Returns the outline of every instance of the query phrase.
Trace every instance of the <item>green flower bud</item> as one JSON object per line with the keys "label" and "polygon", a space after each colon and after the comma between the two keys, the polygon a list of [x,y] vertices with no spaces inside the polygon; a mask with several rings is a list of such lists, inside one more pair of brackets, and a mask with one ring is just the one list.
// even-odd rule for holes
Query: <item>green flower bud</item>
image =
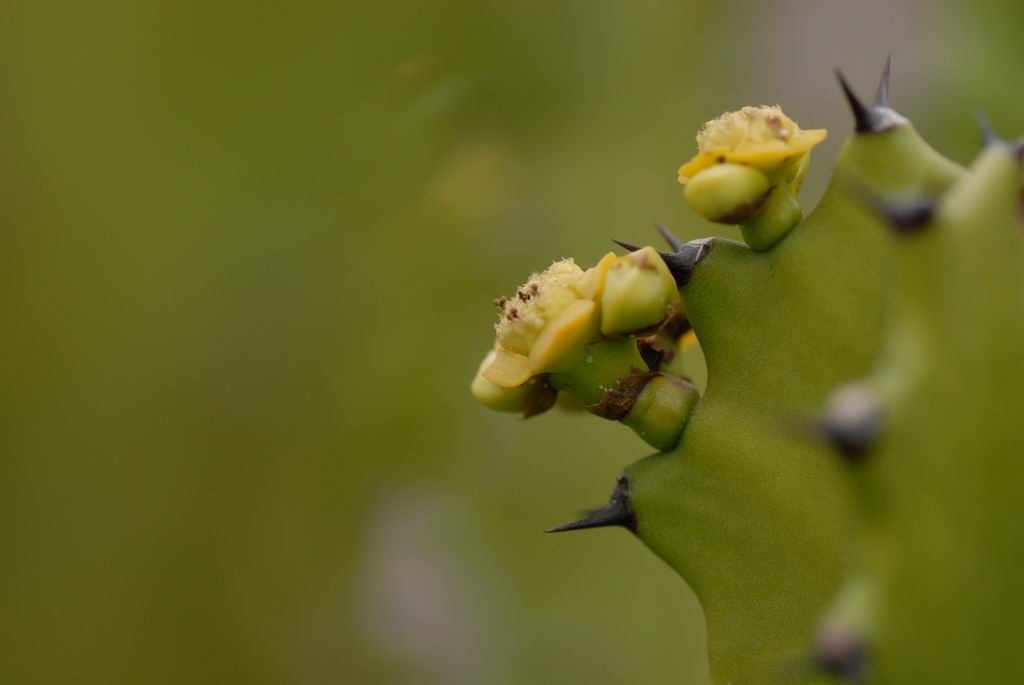
{"label": "green flower bud", "polygon": [[646,369],[644,361],[637,348],[635,339],[621,338],[610,340],[604,340],[592,343],[585,348],[585,357],[567,372],[551,374],[551,384],[557,389],[572,395],[592,411],[607,418],[620,419],[621,415],[611,415],[594,410],[592,406],[601,403],[607,391],[615,388],[621,378]]}
{"label": "green flower bud", "polygon": [[744,222],[757,211],[770,193],[771,187],[768,179],[765,174],[752,167],[731,163],[722,163],[710,167],[696,174],[684,187],[684,197],[689,206],[697,213],[708,220],[720,223],[737,224]]}
{"label": "green flower bud", "polygon": [[784,184],[775,187],[765,199],[757,211],[741,224],[740,228],[745,242],[754,250],[763,251],[771,247],[784,237],[800,220],[804,214],[794,194]]}
{"label": "green flower bud", "polygon": [[673,376],[661,374],[655,374],[640,391],[627,415],[622,419],[623,423],[630,427],[650,445],[662,451],[670,449],[678,442],[691,410],[699,397],[697,389],[686,380]]}
{"label": "green flower bud", "polygon": [[659,323],[666,317],[670,306],[679,306],[679,294],[674,278],[657,251],[649,246],[618,259],[608,270],[601,296],[601,332],[606,335],[632,333]]}

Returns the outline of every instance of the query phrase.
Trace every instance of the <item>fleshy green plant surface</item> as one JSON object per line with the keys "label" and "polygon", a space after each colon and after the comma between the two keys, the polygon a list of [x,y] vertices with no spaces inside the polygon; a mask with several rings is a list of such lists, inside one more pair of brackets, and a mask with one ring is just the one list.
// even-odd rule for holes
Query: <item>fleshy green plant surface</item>
{"label": "fleshy green plant surface", "polygon": [[[706,218],[739,225],[745,243],[716,237],[683,244],[664,231],[673,251],[661,253],[629,243],[621,263],[644,262],[654,284],[663,267],[674,277],[679,302],[653,287],[624,289],[614,305],[577,284],[572,298],[601,302],[561,310],[540,325],[540,341],[557,337],[567,347],[556,370],[533,363],[537,349],[506,350],[500,325],[495,349],[474,382],[474,392],[484,403],[535,414],[537,387],[546,388],[543,410],[563,391],[600,416],[622,420],[661,451],[624,469],[608,506],[556,531],[621,524],[632,531],[689,583],[701,601],[707,622],[710,668],[714,683],[806,682],[867,675],[866,656],[877,650],[883,682],[968,682],[992,664],[1009,639],[985,640],[999,609],[991,591],[969,591],[987,571],[1012,606],[1021,592],[1012,579],[1020,521],[1012,492],[1022,482],[1008,456],[1014,454],[1013,391],[1024,379],[1017,357],[1024,341],[1019,235],[1013,229],[1019,192],[1018,146],[993,141],[968,173],[930,148],[905,118],[890,109],[888,61],[874,103],[866,107],[839,76],[856,121],[823,199],[805,218],[796,199],[813,147],[826,132],[802,130],[778,108],[747,108],[707,123],[698,138],[699,154],[679,170],[687,203]],[[709,367],[707,390],[700,398],[674,357],[692,327]],[[849,456],[878,451],[857,476],[823,436]],[[585,309],[590,319],[571,328],[586,335],[555,334]],[[866,376],[880,363],[870,382],[833,393],[834,388]],[[986,475],[963,485],[979,466],[963,457],[976,452]],[[977,647],[965,655],[934,658],[940,644],[953,656],[964,646]],[[599,279],[604,262],[577,279]],[[892,223],[910,236],[896,245]],[[859,570],[839,594],[851,566]],[[827,421],[815,420],[828,399]],[[929,236],[912,228],[935,224]],[[607,319],[632,323],[608,327]]]}
{"label": "fleshy green plant surface", "polygon": [[1021,462],[1020,389],[1024,386],[1024,259],[1019,222],[1021,145],[1000,141],[983,122],[986,146],[966,175],[940,196],[925,195],[878,203],[901,237],[896,248],[898,269],[888,329],[877,370],[865,381],[838,390],[829,404],[829,424],[847,455],[854,458],[864,532],[856,571],[822,637],[824,652],[848,674],[870,674],[881,683],[1020,682],[1024,677],[1024,657],[1019,650],[1016,624],[1024,606],[1024,586],[1019,577],[1024,531],[1020,494],[1024,474]]}

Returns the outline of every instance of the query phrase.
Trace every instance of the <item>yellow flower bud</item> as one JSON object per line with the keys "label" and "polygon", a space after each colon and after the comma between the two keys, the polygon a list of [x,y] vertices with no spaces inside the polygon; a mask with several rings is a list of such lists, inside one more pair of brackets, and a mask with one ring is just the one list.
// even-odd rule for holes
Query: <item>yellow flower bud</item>
{"label": "yellow flower bud", "polygon": [[643,329],[658,323],[666,317],[668,306],[679,303],[679,296],[674,278],[659,254],[651,247],[646,247],[617,259],[609,268],[601,297],[601,332],[606,335],[630,333]]}
{"label": "yellow flower bud", "polygon": [[471,384],[471,392],[476,399],[489,408],[496,411],[522,412],[524,408],[529,389],[527,384],[510,388],[504,387],[488,379],[484,374],[485,370],[491,366],[498,354],[491,350],[482,362]]}
{"label": "yellow flower bud", "polygon": [[698,153],[678,170],[678,181],[685,186],[684,196],[687,202],[697,213],[712,221],[741,225],[745,241],[755,250],[767,250],[777,243],[803,216],[796,198],[807,172],[810,150],[826,138],[825,129],[803,130],[778,107],[745,107],[738,111],[725,113],[705,124],[697,135]]}
{"label": "yellow flower bud", "polygon": [[685,184],[699,172],[714,165],[729,162],[750,165],[768,173],[791,161],[798,160],[826,138],[827,131],[823,129],[803,130],[777,106],[745,107],[735,112],[724,113],[714,120],[706,122],[697,135],[698,153],[679,169],[679,182]]}
{"label": "yellow flower bud", "polygon": [[483,375],[502,387],[512,387],[526,381],[529,376],[566,370],[583,359],[585,345],[599,337],[599,309],[595,301],[603,291],[605,276],[615,256],[610,253],[597,265],[585,272],[570,259],[558,261],[540,274],[535,274],[510,298],[500,298],[496,302],[502,309],[501,319],[496,327],[496,357]]}
{"label": "yellow flower bud", "polygon": [[599,301],[603,292],[605,280],[610,266],[616,262],[618,258],[613,252],[608,252],[600,261],[599,263],[585,272],[578,287],[578,294],[583,298]]}
{"label": "yellow flower bud", "polygon": [[732,224],[742,223],[758,210],[771,190],[771,186],[767,177],[760,171],[752,167],[733,163],[725,163],[712,166],[699,172],[685,185],[684,196],[688,204],[696,213],[713,222]]}
{"label": "yellow flower bud", "polygon": [[569,258],[554,263],[542,273],[532,275],[525,285],[520,287],[512,298],[500,298],[496,302],[502,309],[501,319],[496,327],[498,345],[506,350],[523,355],[529,355],[531,349],[544,328],[558,317],[565,309],[579,298],[577,288],[584,274],[583,270]]}
{"label": "yellow flower bud", "polygon": [[508,351],[498,347],[484,361],[489,362],[482,368],[481,373],[486,379],[504,388],[515,388],[523,384],[531,378],[532,372],[528,358],[524,355]]}
{"label": "yellow flower bud", "polygon": [[534,373],[565,371],[583,358],[585,345],[599,336],[599,315],[598,308],[594,301],[587,299],[580,299],[569,305],[554,321],[547,325],[538,337],[529,354],[530,369]]}

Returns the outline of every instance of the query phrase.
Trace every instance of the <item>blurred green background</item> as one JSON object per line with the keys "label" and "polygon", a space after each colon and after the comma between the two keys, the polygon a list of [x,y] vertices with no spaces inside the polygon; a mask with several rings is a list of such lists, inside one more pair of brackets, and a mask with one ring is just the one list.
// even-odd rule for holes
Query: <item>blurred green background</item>
{"label": "blurred green background", "polygon": [[616,238],[648,242],[656,219],[691,237],[733,231],[702,224],[682,203],[674,171],[693,152],[696,127],[725,109],[778,102],[805,127],[827,127],[832,135],[816,152],[804,197],[813,205],[851,124],[830,70],[838,65],[868,98],[888,50],[894,55],[893,101],[939,149],[964,162],[977,150],[970,108],[981,103],[1007,135],[1023,131],[1021,4],[994,2],[478,2],[7,2],[0,8],[0,279],[3,297],[0,616],[0,681],[7,683],[702,683],[706,673],[700,608],[682,582],[623,530],[546,537],[541,531],[605,500],[620,469],[649,451],[632,433],[610,422],[556,412],[525,422],[475,406],[467,386],[492,337],[493,299],[559,256],[592,264]]}

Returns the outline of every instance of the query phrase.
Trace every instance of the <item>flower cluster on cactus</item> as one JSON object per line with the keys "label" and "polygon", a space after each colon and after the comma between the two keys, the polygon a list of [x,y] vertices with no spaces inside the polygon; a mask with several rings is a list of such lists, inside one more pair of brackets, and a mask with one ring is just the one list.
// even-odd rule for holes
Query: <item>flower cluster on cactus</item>
{"label": "flower cluster on cactus", "polygon": [[686,379],[663,372],[659,365],[674,356],[689,329],[673,274],[655,249],[646,246],[621,257],[609,252],[594,266],[584,271],[571,259],[559,260],[518,288],[512,297],[500,297],[494,302],[500,309],[494,346],[480,366],[470,388],[476,398],[491,409],[535,415],[552,407],[560,390],[571,395],[596,415],[620,421],[634,429],[646,442],[662,450],[674,446],[698,391]]}

